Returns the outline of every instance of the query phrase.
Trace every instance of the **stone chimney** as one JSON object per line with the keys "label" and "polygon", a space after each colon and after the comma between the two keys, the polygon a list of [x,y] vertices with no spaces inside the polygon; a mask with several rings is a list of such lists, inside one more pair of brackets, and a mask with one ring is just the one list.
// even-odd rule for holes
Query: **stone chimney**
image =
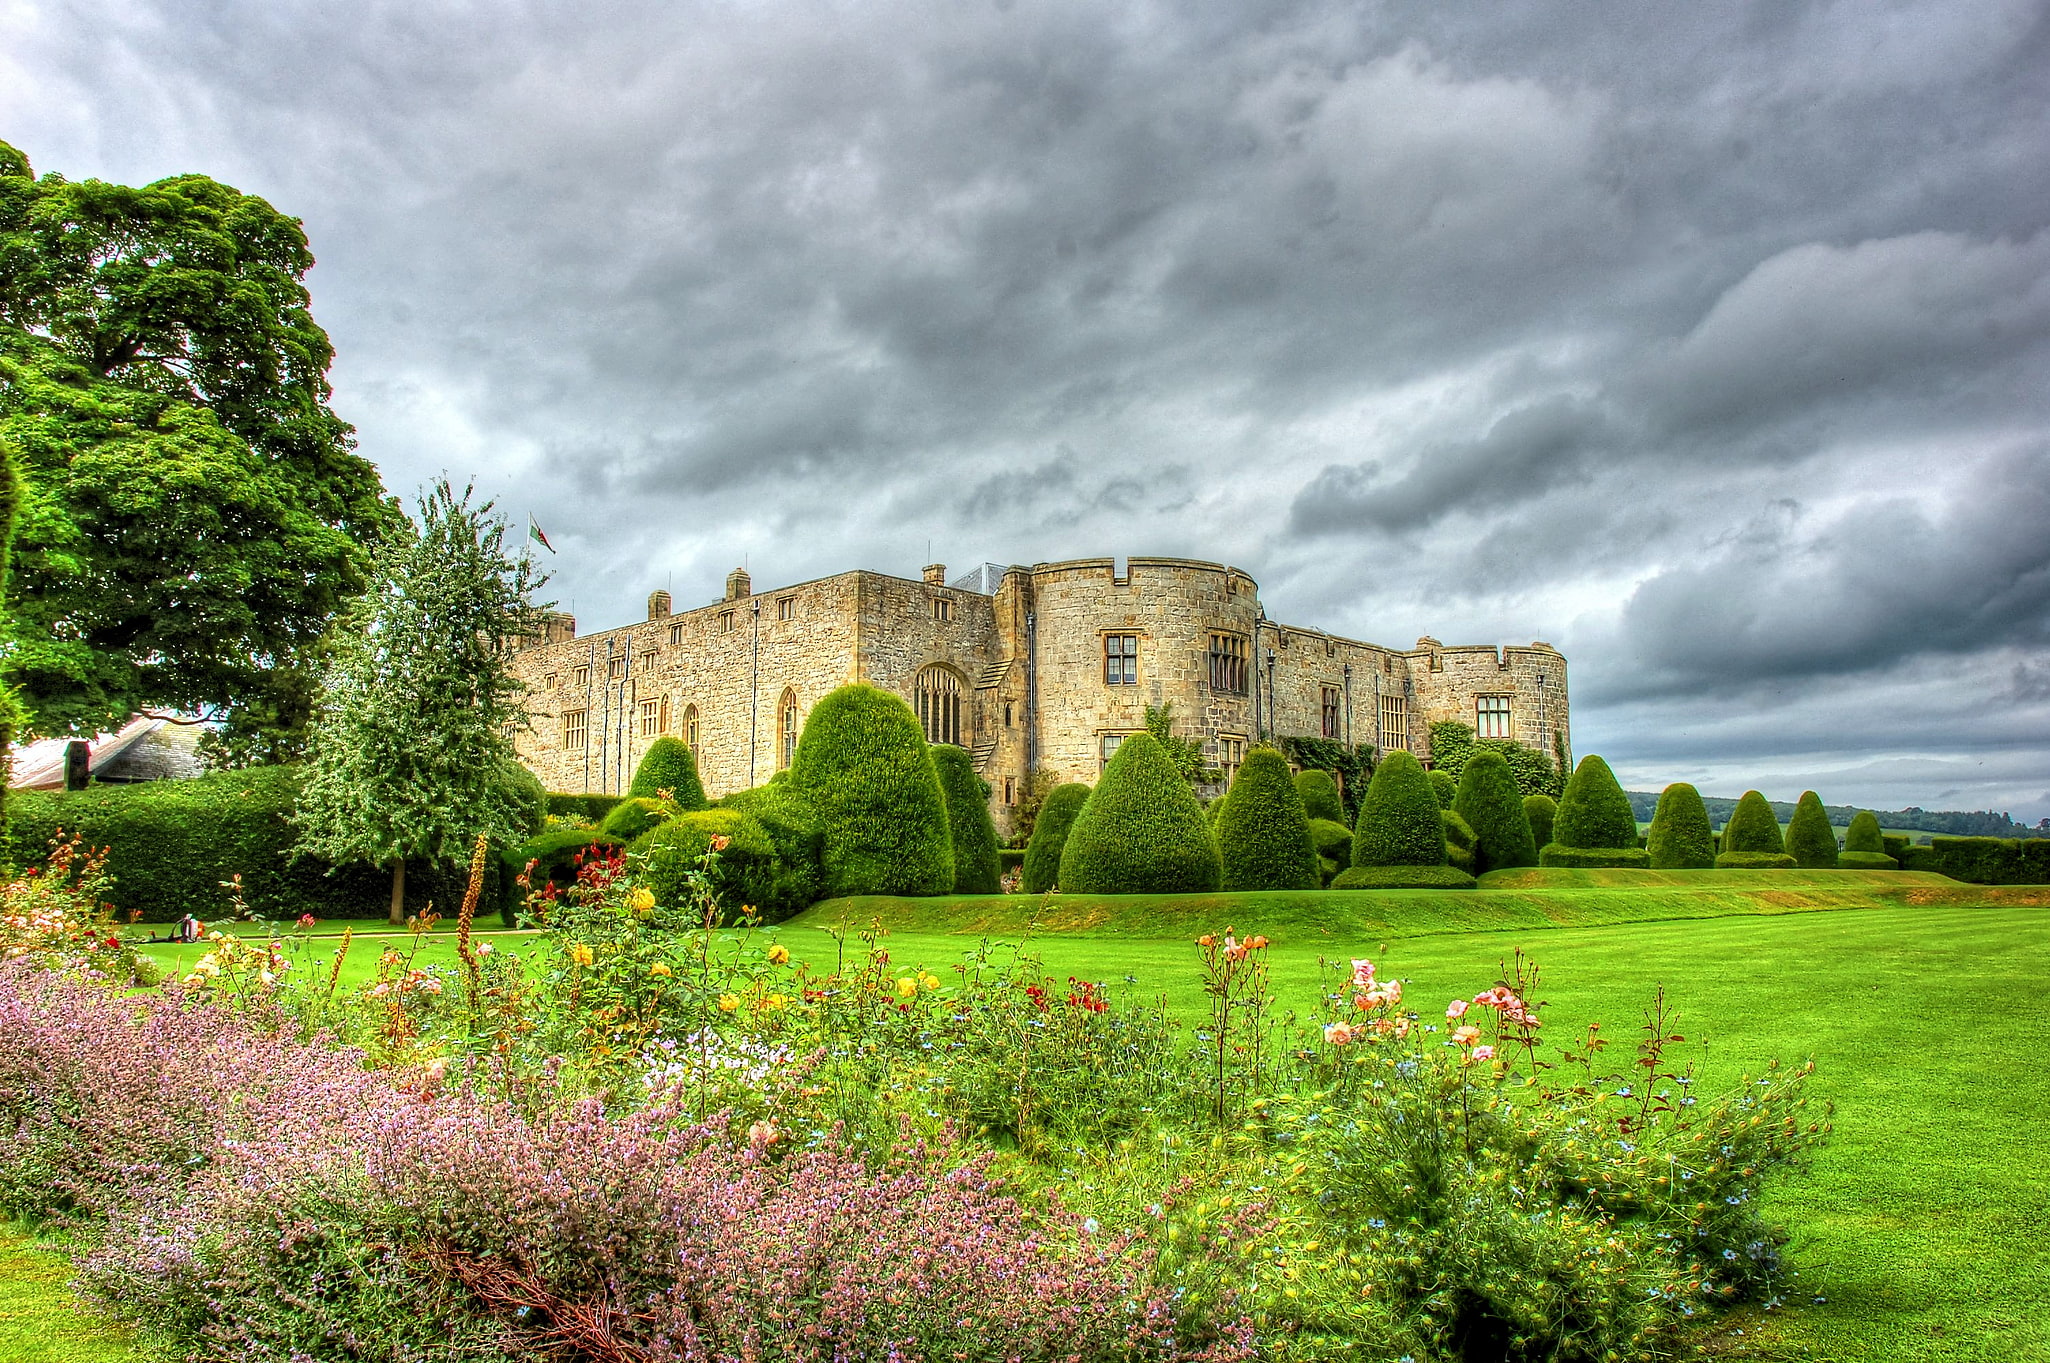
{"label": "stone chimney", "polygon": [[745,568],[737,568],[727,575],[726,583],[725,600],[732,601],[746,598],[751,595],[751,579]]}
{"label": "stone chimney", "polygon": [[672,596],[667,590],[656,590],[649,595],[647,605],[647,617],[650,621],[665,619],[672,614]]}
{"label": "stone chimney", "polygon": [[927,565],[923,568],[923,581],[928,585],[945,587],[945,564],[936,563]]}

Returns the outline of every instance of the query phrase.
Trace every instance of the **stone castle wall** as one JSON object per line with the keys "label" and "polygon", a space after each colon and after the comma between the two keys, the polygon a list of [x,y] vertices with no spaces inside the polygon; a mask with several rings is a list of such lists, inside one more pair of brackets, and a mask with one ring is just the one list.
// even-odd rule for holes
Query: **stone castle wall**
{"label": "stone castle wall", "polygon": [[[765,781],[783,765],[796,733],[786,732],[784,699],[794,701],[797,730],[817,698],[848,681],[865,681],[915,700],[926,669],[945,668],[959,697],[960,739],[992,787],[993,814],[1004,828],[1034,771],[1062,780],[1095,781],[1111,741],[1144,728],[1144,708],[1171,703],[1177,732],[1200,739],[1213,765],[1229,768],[1262,737],[1329,736],[1344,743],[1408,748],[1428,760],[1429,724],[1451,718],[1475,727],[1485,698],[1507,698],[1512,737],[1552,752],[1555,738],[1570,749],[1565,659],[1547,645],[1447,647],[1428,637],[1409,650],[1389,648],[1266,620],[1252,577],[1226,565],[1177,558],[1079,559],[1006,570],[994,594],[947,585],[937,564],[920,581],[861,570],[755,594],[743,572],[729,579],[727,600],[669,615],[667,593],[654,594],[646,621],[577,638],[573,619],[555,616],[542,638],[513,656],[514,673],[526,683],[535,726],[515,740],[519,755],[551,790],[620,792],[647,747],[662,732],[693,738],[708,793],[718,795]],[[1212,637],[1239,639],[1246,653],[1241,686],[1212,686]],[[1134,684],[1105,683],[1106,635],[1136,639]],[[1390,728],[1389,698],[1402,701]]]}

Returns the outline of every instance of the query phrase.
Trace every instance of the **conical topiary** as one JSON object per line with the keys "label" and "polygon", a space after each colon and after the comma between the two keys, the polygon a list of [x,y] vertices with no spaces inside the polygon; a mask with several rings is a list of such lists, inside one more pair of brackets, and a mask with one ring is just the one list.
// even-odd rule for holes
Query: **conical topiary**
{"label": "conical topiary", "polygon": [[935,895],[951,892],[954,874],[946,807],[933,760],[917,717],[900,697],[867,685],[853,684],[836,689],[813,707],[799,741],[787,784],[817,812],[822,838],[823,895],[827,898],[860,894]]}
{"label": "conical topiary", "polygon": [[1059,888],[1068,893],[1197,893],[1217,890],[1222,872],[1217,847],[1193,791],[1156,739],[1143,731],[1124,738],[1070,829],[1059,869]]}
{"label": "conical topiary", "polygon": [[1311,820],[1324,819],[1344,824],[1346,820],[1341,796],[1335,781],[1329,772],[1314,768],[1307,768],[1295,775],[1295,783],[1303,801],[1307,815]]}
{"label": "conical topiary", "polygon": [[1439,811],[1444,830],[1448,865],[1472,875],[1476,867],[1476,832],[1456,810],[1447,809]]}
{"label": "conical topiary", "polygon": [[1258,747],[1248,753],[1232,782],[1214,826],[1221,862],[1221,888],[1228,891],[1318,889],[1322,881],[1303,799],[1289,771],[1286,758],[1274,748]]}
{"label": "conical topiary", "polygon": [[1352,852],[1353,867],[1406,866],[1443,866],[1448,864],[1442,813],[1430,780],[1415,757],[1404,750],[1391,751],[1377,767],[1359,807]]}
{"label": "conical topiary", "polygon": [[1853,818],[1847,830],[1843,850],[1851,852],[1884,854],[1885,850],[1882,829],[1876,814],[1870,811],[1859,811]]}
{"label": "conical topiary", "polygon": [[1022,867],[1022,888],[1026,893],[1042,894],[1057,887],[1061,859],[1070,830],[1090,792],[1090,787],[1080,783],[1067,783],[1057,787],[1047,795],[1034,826]]}
{"label": "conical topiary", "polygon": [[1482,748],[1473,751],[1460,775],[1453,809],[1471,828],[1475,837],[1473,873],[1480,874],[1493,870],[1537,865],[1537,849],[1515,776],[1506,758],[1498,751]]}
{"label": "conical topiary", "polygon": [[1696,788],[1689,783],[1674,783],[1665,788],[1656,807],[1647,838],[1647,850],[1650,868],[1660,870],[1712,868],[1715,864],[1715,839],[1704,803]]}
{"label": "conical topiary", "polygon": [[1815,792],[1806,790],[1800,797],[1785,834],[1785,851],[1794,857],[1797,866],[1806,869],[1836,869],[1838,865],[1838,850],[1834,829],[1830,822],[1825,808]]}
{"label": "conical topiary", "polygon": [[1742,795],[1723,831],[1720,850],[1726,854],[1784,854],[1786,850],[1780,826],[1770,804],[1760,792],[1751,789]]}
{"label": "conical topiary", "polygon": [[1523,804],[1525,813],[1531,827],[1533,842],[1541,850],[1553,840],[1552,836],[1557,810],[1557,803],[1552,797],[1542,794],[1533,794],[1524,797]]}
{"label": "conical topiary", "polygon": [[672,801],[680,811],[695,811],[710,808],[702,785],[693,753],[681,739],[664,735],[653,742],[639,763],[627,795],[636,798],[655,798],[662,789],[670,791]]}
{"label": "conical topiary", "polygon": [[1456,797],[1457,787],[1454,779],[1448,772],[1433,769],[1428,774],[1429,782],[1441,809],[1448,810],[1452,808]]}
{"label": "conical topiary", "polygon": [[1647,853],[1639,846],[1635,810],[1603,758],[1591,754],[1581,760],[1567,784],[1554,821],[1552,842],[1539,852],[1542,867],[1642,868],[1648,865]]}
{"label": "conical topiary", "polygon": [[1001,869],[996,834],[988,807],[989,788],[975,771],[973,755],[954,744],[934,745],[932,752],[946,805],[954,864],[954,892],[958,894],[995,894],[1001,891]]}

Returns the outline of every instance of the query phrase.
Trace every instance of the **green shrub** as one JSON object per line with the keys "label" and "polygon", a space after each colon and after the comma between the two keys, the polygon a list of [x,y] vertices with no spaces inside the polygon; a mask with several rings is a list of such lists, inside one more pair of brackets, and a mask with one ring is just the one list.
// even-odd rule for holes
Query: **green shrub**
{"label": "green shrub", "polygon": [[1473,726],[1457,721],[1440,721],[1429,725],[1429,747],[1433,770],[1444,772],[1456,782],[1463,778],[1465,765],[1473,753],[1480,751],[1494,752],[1506,761],[1521,795],[1556,796],[1561,787],[1561,777],[1553,756],[1512,739],[1477,739]]}
{"label": "green shrub", "polygon": [[1059,868],[1058,887],[1070,893],[1191,893],[1217,890],[1222,873],[1217,846],[1191,788],[1153,736],[1140,732],[1124,739],[1069,830]]}
{"label": "green shrub", "polygon": [[523,837],[532,838],[544,829],[548,813],[548,797],[538,777],[524,767],[515,764],[509,767],[507,777],[527,815],[522,830]]}
{"label": "green shrub", "polygon": [[1648,834],[1646,844],[1650,868],[1662,870],[1711,868],[1715,864],[1716,848],[1714,835],[1704,803],[1697,789],[1689,783],[1673,783],[1661,793]]}
{"label": "green shrub", "polygon": [[1007,877],[1014,871],[1022,872],[1027,849],[1022,847],[999,847],[998,852],[1000,874]]}
{"label": "green shrub", "polygon": [[1337,860],[1342,868],[1350,864],[1353,833],[1344,823],[1323,819],[1313,819],[1308,823],[1312,841],[1319,855]]}
{"label": "green shrub", "polygon": [[700,862],[715,835],[729,839],[714,865],[711,885],[725,923],[735,922],[750,908],[766,922],[780,922],[812,903],[817,879],[786,864],[766,826],[752,814],[727,806],[681,814],[638,838],[628,849],[629,860],[662,906],[673,908],[689,908],[683,877]]}
{"label": "green shrub", "polygon": [[1726,852],[1718,855],[1715,866],[1720,869],[1746,869],[1751,870],[1794,869],[1798,864],[1793,857],[1785,853],[1757,852]]}
{"label": "green shrub", "polygon": [[1475,874],[1504,868],[1534,866],[1537,862],[1537,848],[1513,771],[1504,756],[1484,747],[1471,753],[1460,775],[1453,809],[1472,830],[1474,856],[1472,869]]}
{"label": "green shrub", "polygon": [[[13,856],[21,865],[41,865],[59,826],[109,850],[108,870],[116,878],[110,898],[123,918],[135,911],[144,923],[174,922],[188,913],[204,922],[225,918],[230,909],[221,883],[240,874],[243,898],[251,911],[266,919],[384,917],[389,903],[391,871],[364,863],[336,867],[295,853],[297,834],[290,821],[300,779],[297,767],[273,766],[218,772],[194,779],[90,786],[79,792],[16,791],[9,806]],[[409,861],[405,911],[455,913],[467,883],[467,862],[440,865]],[[504,863],[496,857],[487,860],[483,902],[496,906],[507,892]]]}
{"label": "green shrub", "polygon": [[1441,809],[1451,810],[1456,799],[1457,788],[1455,780],[1449,773],[1434,769],[1427,773],[1430,784]]}
{"label": "green shrub", "polygon": [[1567,784],[1554,821],[1552,842],[1562,847],[1597,850],[1636,848],[1639,835],[1634,810],[1604,758],[1590,754],[1581,760]]}
{"label": "green shrub", "polygon": [[595,828],[625,796],[590,793],[569,793],[551,792],[546,795],[546,811],[551,816],[583,819]]}
{"label": "green shrub", "polygon": [[817,812],[786,784],[772,781],[760,787],[733,792],[722,798],[716,807],[734,809],[754,817],[768,832],[784,865],[781,875],[790,882],[779,894],[785,899],[801,895],[806,905],[820,897],[823,880],[823,836]]}
{"label": "green shrub", "polygon": [[1315,768],[1306,768],[1295,775],[1294,782],[1304,804],[1307,817],[1312,820],[1325,820],[1342,824],[1348,823],[1337,784],[1329,772]]}
{"label": "green shrub", "polygon": [[1057,787],[1048,794],[1036,821],[1023,864],[1022,888],[1026,893],[1041,894],[1056,888],[1066,842],[1076,817],[1089,797],[1091,787],[1080,783],[1068,783]]}
{"label": "green shrub", "polygon": [[[1234,778],[1214,827],[1221,865],[1220,887],[1225,891],[1315,889],[1321,886],[1316,847],[1311,835],[1303,797],[1289,771],[1286,758],[1276,749],[1258,746],[1248,753]],[[1330,795],[1336,800],[1335,784]]]}
{"label": "green shrub", "polygon": [[1896,859],[1880,852],[1842,851],[1838,857],[1838,868],[1843,869],[1874,870],[1895,870],[1900,868]]}
{"label": "green shrub", "polygon": [[973,755],[957,745],[941,744],[931,749],[946,805],[955,873],[953,892],[957,894],[999,894],[1001,870],[997,853],[997,837],[989,810],[989,785],[975,772]]}
{"label": "green shrub", "polygon": [[1596,849],[1570,848],[1554,842],[1541,849],[1539,866],[1550,868],[1568,868],[1595,869],[1601,868],[1648,869],[1648,852],[1636,847]]}
{"label": "green shrub", "polygon": [[1847,829],[1843,849],[1847,852],[1872,853],[1883,853],[1887,851],[1880,823],[1872,811],[1859,811],[1852,819]]}
{"label": "green shrub", "polygon": [[828,897],[863,894],[932,895],[949,893],[955,880],[945,801],[934,763],[917,717],[900,697],[867,685],[855,684],[839,688],[820,700],[808,716],[786,784],[817,811],[823,839],[824,894]]}
{"label": "green shrub", "polygon": [[613,807],[599,826],[600,831],[622,842],[630,842],[682,812],[677,806],[651,797],[629,797]]}
{"label": "green shrub", "polygon": [[1441,809],[1431,783],[1414,755],[1398,750],[1389,753],[1378,766],[1360,805],[1351,858],[1353,866],[1442,866],[1448,864]]}
{"label": "green shrub", "polygon": [[1441,810],[1447,850],[1447,863],[1455,868],[1471,874],[1475,871],[1475,834],[1473,829],[1455,810]]}
{"label": "green shrub", "polygon": [[1786,850],[1780,826],[1770,804],[1760,792],[1751,789],[1742,795],[1722,833],[1720,851],[1727,853],[1781,854]]}
{"label": "green shrub", "polygon": [[694,754],[682,740],[673,736],[662,736],[654,741],[639,763],[627,793],[629,797],[654,798],[662,790],[670,790],[672,800],[680,811],[702,810],[709,806],[698,772]]}
{"label": "green shrub", "polygon": [[1328,888],[1337,875],[1349,868],[1340,860],[1320,854],[1318,860],[1320,887]]}
{"label": "green shrub", "polygon": [[1344,870],[1333,879],[1329,888],[1336,890],[1374,889],[1472,889],[1477,885],[1473,876],[1452,866],[1387,865],[1383,866],[1357,866]]}
{"label": "green shrub", "polygon": [[1534,845],[1541,849],[1553,840],[1553,831],[1557,810],[1557,802],[1549,795],[1535,794],[1524,796],[1523,805],[1526,816],[1529,821]]}
{"label": "green shrub", "polygon": [[[625,846],[618,838],[590,829],[558,828],[544,831],[512,852],[508,858],[516,876],[531,862],[535,863],[530,879],[531,889],[539,890],[546,881],[563,888],[574,882],[578,866],[595,851],[607,851]],[[515,888],[507,897],[507,903],[516,903],[522,896]]]}
{"label": "green shrub", "polygon": [[1904,870],[1936,872],[1964,882],[1979,884],[2050,884],[2050,839],[2001,839],[1989,837],[1937,837],[1926,846],[1908,846],[1899,863]]}
{"label": "green shrub", "polygon": [[1815,792],[1806,790],[1799,799],[1785,834],[1785,850],[1795,858],[1797,866],[1806,869],[1833,869],[1837,867],[1839,853],[1835,832],[1825,808]]}
{"label": "green shrub", "polygon": [[1911,845],[1910,837],[1903,834],[1882,834],[1882,850],[1904,866],[1904,859]]}

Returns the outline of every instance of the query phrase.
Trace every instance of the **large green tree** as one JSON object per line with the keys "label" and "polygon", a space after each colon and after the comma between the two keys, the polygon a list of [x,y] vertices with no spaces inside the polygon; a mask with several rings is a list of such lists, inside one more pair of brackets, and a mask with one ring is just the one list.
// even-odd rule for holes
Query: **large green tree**
{"label": "large green tree", "polygon": [[178,711],[221,721],[223,751],[248,760],[293,754],[310,716],[319,643],[340,607],[363,587],[370,548],[402,519],[329,403],[330,342],[313,320],[303,277],[314,262],[302,226],[260,199],[196,174],[135,187],[34,175],[26,156],[0,142],[0,434],[17,448],[24,482],[6,649],[34,733],[57,734],[102,730],[135,712]]}
{"label": "large green tree", "polygon": [[444,480],[422,497],[418,533],[392,539],[377,555],[370,589],[346,611],[326,679],[297,813],[303,850],[334,863],[367,860],[392,867],[391,920],[402,923],[406,860],[414,857],[442,863],[464,856],[479,833],[502,841],[526,836],[529,821],[509,734],[527,722],[522,685],[510,674],[509,653],[516,642],[539,631],[540,611],[531,598],[542,582],[527,559],[507,555],[504,522],[492,516],[492,503],[472,506],[470,488],[458,494]]}

